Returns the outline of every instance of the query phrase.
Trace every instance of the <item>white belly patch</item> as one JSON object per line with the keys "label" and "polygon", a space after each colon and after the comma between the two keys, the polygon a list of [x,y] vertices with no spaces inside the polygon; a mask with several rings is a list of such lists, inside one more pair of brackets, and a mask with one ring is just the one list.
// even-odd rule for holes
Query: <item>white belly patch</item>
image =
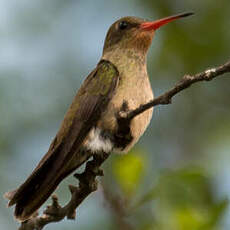
{"label": "white belly patch", "polygon": [[103,151],[108,153],[112,151],[114,145],[113,144],[109,138],[107,138],[103,137],[101,129],[97,128],[92,128],[90,131],[85,144],[85,147],[89,150],[96,153],[99,152]]}

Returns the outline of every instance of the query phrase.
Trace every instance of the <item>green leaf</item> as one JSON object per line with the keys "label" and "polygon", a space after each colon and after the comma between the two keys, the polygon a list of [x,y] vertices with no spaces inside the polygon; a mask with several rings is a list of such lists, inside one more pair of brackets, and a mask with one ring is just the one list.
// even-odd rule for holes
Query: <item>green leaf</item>
{"label": "green leaf", "polygon": [[121,188],[125,195],[130,196],[134,193],[140,184],[144,171],[145,160],[143,156],[142,151],[135,149],[137,150],[133,150],[126,155],[120,156],[119,156],[114,160],[113,165],[113,173]]}

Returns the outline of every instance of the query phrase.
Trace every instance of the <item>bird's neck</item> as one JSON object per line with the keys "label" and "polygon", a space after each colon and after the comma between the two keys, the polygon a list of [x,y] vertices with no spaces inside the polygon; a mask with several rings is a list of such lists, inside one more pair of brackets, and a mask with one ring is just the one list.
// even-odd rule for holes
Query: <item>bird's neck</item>
{"label": "bird's neck", "polygon": [[141,52],[134,49],[122,49],[116,48],[118,49],[113,49],[103,52],[102,58],[111,62],[118,68],[118,70],[121,75],[126,75],[131,73],[140,75],[141,71],[143,73],[147,73],[146,66],[146,54],[142,53]]}

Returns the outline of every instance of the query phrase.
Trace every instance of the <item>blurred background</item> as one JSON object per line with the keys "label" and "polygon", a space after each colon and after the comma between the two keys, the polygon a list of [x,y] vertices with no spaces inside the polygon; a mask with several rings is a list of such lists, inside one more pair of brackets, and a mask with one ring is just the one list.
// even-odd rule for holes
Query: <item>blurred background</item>
{"label": "blurred background", "polygon": [[[101,0],[94,1],[84,0],[40,0],[36,1],[22,0],[1,0],[0,5],[0,175],[0,189],[1,197],[3,193],[18,186],[30,173],[47,150],[52,139],[55,135],[67,109],[82,81],[95,66],[101,55],[105,34],[110,25],[120,17],[129,15],[150,19],[155,19],[186,11],[195,11],[195,16],[171,23],[157,32],[148,55],[148,69],[154,91],[156,96],[169,89],[185,74],[192,74],[223,63],[229,60],[230,48],[230,0],[217,1],[213,0],[200,1],[140,0],[115,1]],[[172,105],[156,107],[150,127],[133,150],[127,156],[113,155],[104,165],[105,175],[100,184],[98,191],[90,195],[78,209],[76,221],[63,221],[57,224],[50,224],[45,229],[49,230],[70,229],[147,230],[227,230],[230,226],[230,208],[228,204],[230,193],[230,75],[227,74],[210,82],[199,83],[184,91],[175,97]],[[5,200],[0,198],[0,229],[17,229],[18,225],[12,217],[13,209],[7,209]],[[59,186],[57,193],[62,205],[71,197],[66,185],[77,183],[71,176]]]}

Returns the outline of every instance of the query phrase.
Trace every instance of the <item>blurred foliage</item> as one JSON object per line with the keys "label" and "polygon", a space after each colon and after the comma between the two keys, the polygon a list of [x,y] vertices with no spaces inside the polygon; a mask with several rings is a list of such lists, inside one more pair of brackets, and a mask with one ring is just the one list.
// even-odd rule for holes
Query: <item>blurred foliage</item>
{"label": "blurred foliage", "polygon": [[[136,202],[136,198],[130,197],[130,193],[123,194],[123,199],[128,200],[127,212],[131,215],[130,219],[134,218],[138,220],[135,213],[139,209],[148,206],[154,215],[154,222],[146,226],[146,223],[149,223],[149,219],[153,215],[146,214],[141,222],[136,223],[138,227],[133,229],[156,229],[165,230],[169,229],[176,230],[207,230],[216,229],[223,217],[226,210],[227,210],[228,200],[224,198],[220,200],[218,198],[213,190],[213,185],[211,180],[201,168],[187,167],[187,168],[175,170],[167,170],[162,172],[157,182],[152,189],[151,189]],[[115,161],[114,172],[119,172],[122,167],[125,167],[132,162],[136,165],[140,164],[136,162],[142,162],[141,157],[137,158],[132,153],[130,157],[126,156]],[[123,174],[118,173],[118,184],[122,189],[126,188],[130,189],[130,183],[129,179],[131,174],[136,175],[139,170],[135,171],[131,169],[128,174],[126,170]],[[133,176],[131,182],[135,182],[135,189],[138,189],[139,180],[133,180]],[[129,205],[133,203],[135,205]]]}
{"label": "blurred foliage", "polygon": [[117,180],[126,196],[131,196],[137,189],[142,179],[144,171],[144,167],[146,167],[146,165],[145,161],[142,156],[142,151],[140,150],[135,150],[130,150],[129,154],[119,157],[121,158],[116,158],[113,163],[113,172],[116,180]]}
{"label": "blurred foliage", "polygon": [[[155,190],[157,204],[154,208],[157,216],[158,216],[159,225],[162,226],[160,229],[196,230],[215,229],[217,224],[223,216],[223,213],[226,211],[227,203],[226,199],[218,201],[216,196],[213,192],[209,177],[208,179],[203,172],[186,168],[185,170],[169,171],[161,176]],[[165,217],[167,217],[167,222],[165,218]]]}
{"label": "blurred foliage", "polygon": [[[195,16],[171,23],[157,32],[148,55],[148,70],[154,92],[156,96],[168,89],[185,74],[192,74],[223,63],[229,59],[230,47],[230,22],[229,18],[230,0],[184,1],[165,1],[139,0],[115,1],[98,0],[95,4],[88,0],[80,1],[73,0],[65,1],[57,0],[45,1],[13,0],[9,1],[3,0],[0,4],[0,133],[0,194],[19,185],[29,174],[47,150],[71,101],[84,78],[94,67],[100,57],[106,31],[110,25],[121,16],[132,15],[150,19],[155,19],[186,11],[195,11]],[[107,209],[102,195],[102,189],[84,202],[78,210],[78,219],[74,222],[62,222],[55,225],[49,225],[45,229],[79,229],[83,230],[94,229],[124,229],[151,230],[228,230],[230,225],[230,211],[226,201],[230,196],[230,172],[229,168],[230,156],[230,101],[229,74],[213,81],[198,84],[176,96],[172,105],[155,108],[153,119],[148,130],[140,140],[137,147],[125,156],[112,156],[105,165],[105,176],[102,184],[116,200],[109,205],[119,205],[112,209]],[[0,199],[0,229],[16,229],[16,223],[12,217],[12,209],[5,209],[6,202]],[[68,199],[67,183],[74,183],[71,177],[60,185],[60,198]]]}

